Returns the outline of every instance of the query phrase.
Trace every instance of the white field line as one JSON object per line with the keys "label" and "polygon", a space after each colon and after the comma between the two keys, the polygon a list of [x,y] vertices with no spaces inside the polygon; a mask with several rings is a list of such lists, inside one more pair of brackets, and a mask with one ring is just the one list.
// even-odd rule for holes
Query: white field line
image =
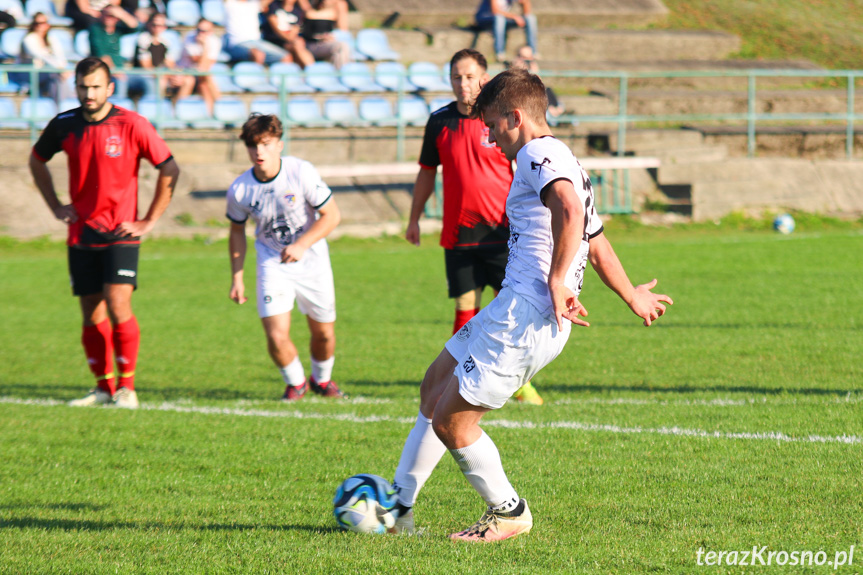
{"label": "white field line", "polygon": [[[691,437],[709,439],[761,440],[794,443],[839,443],[857,445],[863,445],[863,438],[854,435],[826,436],[819,435],[791,436],[782,432],[733,432],[711,431],[673,427],[648,428],[635,426],[627,427],[605,424],[591,424],[567,421],[540,423],[499,419],[490,419],[483,422],[484,426],[512,429],[568,429],[580,431],[619,434],[637,434]],[[383,415],[360,416],[353,414],[307,413],[294,410],[281,411],[193,406],[183,406],[168,402],[160,404],[142,404],[140,409],[156,411],[232,416],[326,420],[340,421],[352,423],[369,423],[392,422],[402,424],[412,424],[416,419],[411,417],[396,417]],[[43,399],[23,399],[11,397],[0,397],[0,404],[9,404],[47,406],[56,406],[65,405],[64,401]]]}

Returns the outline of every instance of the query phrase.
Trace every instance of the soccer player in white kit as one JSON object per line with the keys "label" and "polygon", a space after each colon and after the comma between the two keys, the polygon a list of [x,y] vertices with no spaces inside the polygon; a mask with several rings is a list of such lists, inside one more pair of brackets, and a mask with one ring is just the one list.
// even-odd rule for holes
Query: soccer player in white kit
{"label": "soccer player in white kit", "polygon": [[505,208],[510,224],[509,256],[503,288],[495,299],[448,341],[426,373],[421,386],[420,414],[406,441],[395,476],[398,495],[393,532],[413,532],[413,507],[418,493],[447,449],[471,484],[483,498],[488,508],[476,524],[450,537],[470,541],[497,541],[530,531],[533,518],[525,500],[518,495],[505,474],[496,445],[478,424],[486,412],[502,407],[510,396],[562,352],[573,325],[587,326],[587,311],[578,300],[587,260],[607,286],[617,293],[647,327],[665,312],[672,298],[651,292],[657,281],[633,287],[605,235],[596,211],[590,179],[566,145],[553,137],[545,120],[548,103],[543,81],[525,70],[507,70],[486,83],[477,99],[474,112],[489,127],[489,142],[495,142],[517,167]]}
{"label": "soccer player in white kit", "polygon": [[[232,278],[230,298],[239,304],[246,302],[243,269],[247,247],[245,225],[249,216],[256,222],[257,282],[257,305],[267,340],[269,354],[280,371],[286,385],[283,401],[294,401],[302,398],[309,387],[317,394],[327,397],[342,397],[342,393],[331,379],[334,362],[335,339],[334,324],[336,317],[333,277],[326,238],[340,222],[340,212],[331,191],[311,163],[289,156],[282,156],[282,124],[276,115],[252,114],[244,125],[241,134],[253,166],[234,181],[227,192],[227,216],[231,221],[229,244]],[[295,299],[301,312],[306,315],[311,337],[311,377],[307,384],[296,346],[290,339],[290,315]]]}

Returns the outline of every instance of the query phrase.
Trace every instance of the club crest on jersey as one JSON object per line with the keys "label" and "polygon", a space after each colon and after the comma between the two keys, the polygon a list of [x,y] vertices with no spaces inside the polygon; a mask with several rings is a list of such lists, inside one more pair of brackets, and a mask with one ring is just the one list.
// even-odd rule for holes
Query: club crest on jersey
{"label": "club crest on jersey", "polygon": [[493,148],[497,146],[489,142],[489,136],[490,132],[488,126],[483,126],[481,139],[480,144],[484,147],[489,148]]}
{"label": "club crest on jersey", "polygon": [[466,323],[457,333],[456,337],[460,341],[465,341],[470,338],[471,332],[471,328],[470,323]]}
{"label": "club crest on jersey", "polygon": [[105,152],[108,157],[114,158],[121,157],[123,149],[122,140],[119,136],[111,136],[107,138],[105,146]]}
{"label": "club crest on jersey", "polygon": [[286,201],[288,205],[292,205],[295,203],[296,199],[296,195],[292,192],[288,191],[283,197],[285,201]]}

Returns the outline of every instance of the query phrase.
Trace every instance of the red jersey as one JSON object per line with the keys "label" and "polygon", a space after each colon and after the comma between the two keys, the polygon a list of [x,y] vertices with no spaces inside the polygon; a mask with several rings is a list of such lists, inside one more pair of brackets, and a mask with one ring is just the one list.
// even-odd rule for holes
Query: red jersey
{"label": "red jersey", "polygon": [[469,118],[458,111],[456,101],[432,113],[426,126],[419,162],[423,168],[433,169],[442,164],[444,197],[443,208],[443,226],[440,244],[447,249],[461,249],[497,245],[506,246],[509,234],[505,210],[505,203],[513,177],[511,163],[497,146],[488,142],[489,130],[481,120]]}
{"label": "red jersey", "polygon": [[138,169],[142,157],[158,168],[173,158],[169,149],[146,118],[131,111],[113,106],[106,117],[98,122],[86,122],[80,107],[60,114],[49,123],[34,146],[32,152],[37,159],[47,163],[58,151],[65,151],[68,156],[69,190],[71,201],[78,215],[78,220],[69,226],[68,245],[82,247],[100,247],[114,243],[140,243],[140,239],[118,238],[113,232],[121,222],[137,220],[138,194]]}

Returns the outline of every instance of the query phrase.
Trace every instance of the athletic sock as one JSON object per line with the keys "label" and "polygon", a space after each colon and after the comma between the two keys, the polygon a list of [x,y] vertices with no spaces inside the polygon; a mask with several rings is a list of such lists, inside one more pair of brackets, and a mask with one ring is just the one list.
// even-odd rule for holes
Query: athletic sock
{"label": "athletic sock", "polygon": [[286,366],[279,369],[285,384],[294,387],[301,386],[305,381],[305,376],[303,366],[298,356],[293,361]]}
{"label": "athletic sock", "polygon": [[317,384],[329,382],[331,380],[335,357],[333,356],[328,359],[321,361],[311,358],[311,376]]}
{"label": "athletic sock", "polygon": [[113,395],[115,391],[115,380],[113,370],[113,359],[112,328],[108,319],[96,325],[82,327],[82,344],[84,348],[90,370],[95,375],[98,389]]}
{"label": "athletic sock", "polygon": [[119,374],[118,387],[125,387],[134,391],[134,378],[140,343],[140,327],[134,314],[129,320],[114,325],[113,340]]}
{"label": "athletic sock", "polygon": [[479,439],[471,445],[464,448],[449,450],[467,479],[490,507],[500,511],[510,511],[518,505],[519,497],[509,481],[502,466],[498,449],[489,436],[483,431]]}
{"label": "athletic sock", "polygon": [[427,418],[420,412],[415,423],[406,440],[395,475],[394,483],[398,491],[398,500],[404,507],[412,507],[416,501],[418,493],[431,474],[443,455],[446,449],[432,428],[431,419]]}
{"label": "athletic sock", "polygon": [[476,308],[471,310],[456,310],[455,320],[454,323],[453,334],[457,333],[469,320],[479,313],[480,308]]}

